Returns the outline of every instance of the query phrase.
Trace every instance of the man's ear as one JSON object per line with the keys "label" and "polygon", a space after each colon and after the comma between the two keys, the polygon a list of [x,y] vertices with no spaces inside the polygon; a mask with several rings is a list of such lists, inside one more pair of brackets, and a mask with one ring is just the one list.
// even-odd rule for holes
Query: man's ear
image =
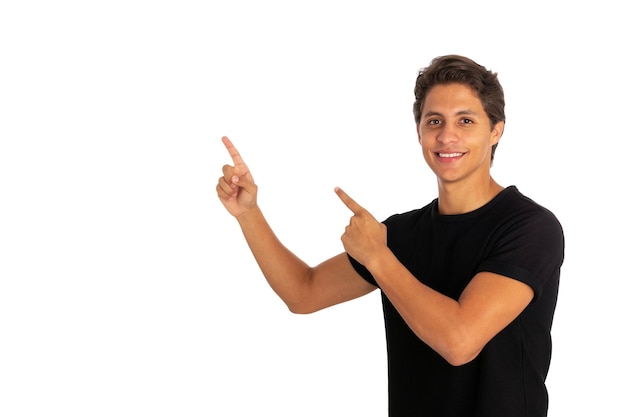
{"label": "man's ear", "polygon": [[420,144],[421,146],[421,135],[419,127],[419,124],[416,124],[416,129],[418,137],[418,141]]}
{"label": "man's ear", "polygon": [[492,145],[498,143],[501,138],[503,134],[505,123],[504,121],[498,121],[494,126],[492,130]]}

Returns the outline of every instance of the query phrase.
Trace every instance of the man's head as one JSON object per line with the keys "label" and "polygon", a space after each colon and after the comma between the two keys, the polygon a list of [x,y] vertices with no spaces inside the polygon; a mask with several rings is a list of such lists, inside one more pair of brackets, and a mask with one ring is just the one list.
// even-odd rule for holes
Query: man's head
{"label": "man's head", "polygon": [[[490,120],[492,127],[500,121],[505,122],[505,103],[503,90],[497,78],[497,73],[492,72],[468,58],[457,55],[448,55],[435,58],[428,67],[421,69],[417,78],[414,91],[415,95],[415,100],[413,108],[416,124],[420,123],[425,99],[428,93],[435,85],[457,83],[465,84],[473,90],[481,102]],[[492,146],[491,157],[492,162],[497,143]]]}

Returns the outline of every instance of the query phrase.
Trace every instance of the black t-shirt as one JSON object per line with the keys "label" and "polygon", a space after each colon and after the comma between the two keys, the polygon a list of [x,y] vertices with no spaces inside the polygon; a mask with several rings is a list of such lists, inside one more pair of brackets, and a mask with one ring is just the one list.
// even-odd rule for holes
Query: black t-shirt
{"label": "black t-shirt", "polygon": [[[550,334],[557,297],[560,271],[564,255],[564,239],[561,225],[552,213],[521,194],[515,186],[505,189],[486,205],[474,211],[458,215],[439,215],[436,199],[423,208],[389,217],[384,223],[387,227],[388,245],[398,259],[420,281],[439,292],[456,300],[473,277],[481,271],[493,272],[524,282],[534,290],[534,297],[529,306],[509,325],[493,338],[473,361],[462,366],[452,366],[416,336],[406,324],[384,293],[382,299],[386,330],[388,355],[389,415],[393,417],[416,416],[476,417],[480,416],[515,417],[543,416],[547,415],[548,397],[545,385],[552,349]],[[354,268],[370,283],[377,285],[369,271],[351,257]]]}

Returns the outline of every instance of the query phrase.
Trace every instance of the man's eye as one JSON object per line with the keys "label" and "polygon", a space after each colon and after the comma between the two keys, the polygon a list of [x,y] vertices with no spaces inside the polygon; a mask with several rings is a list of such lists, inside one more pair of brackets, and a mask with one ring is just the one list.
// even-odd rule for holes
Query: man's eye
{"label": "man's eye", "polygon": [[440,124],[440,120],[434,119],[433,120],[429,120],[428,123],[430,125],[435,125]]}
{"label": "man's eye", "polygon": [[471,119],[465,118],[463,120],[462,118],[462,123],[465,124],[470,124],[474,122]]}

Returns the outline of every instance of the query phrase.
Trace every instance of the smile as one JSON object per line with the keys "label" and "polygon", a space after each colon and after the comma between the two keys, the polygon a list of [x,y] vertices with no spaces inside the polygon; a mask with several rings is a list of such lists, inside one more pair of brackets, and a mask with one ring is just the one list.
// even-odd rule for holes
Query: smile
{"label": "smile", "polygon": [[462,156],[465,154],[458,152],[454,153],[437,153],[438,156],[442,158],[453,158]]}

